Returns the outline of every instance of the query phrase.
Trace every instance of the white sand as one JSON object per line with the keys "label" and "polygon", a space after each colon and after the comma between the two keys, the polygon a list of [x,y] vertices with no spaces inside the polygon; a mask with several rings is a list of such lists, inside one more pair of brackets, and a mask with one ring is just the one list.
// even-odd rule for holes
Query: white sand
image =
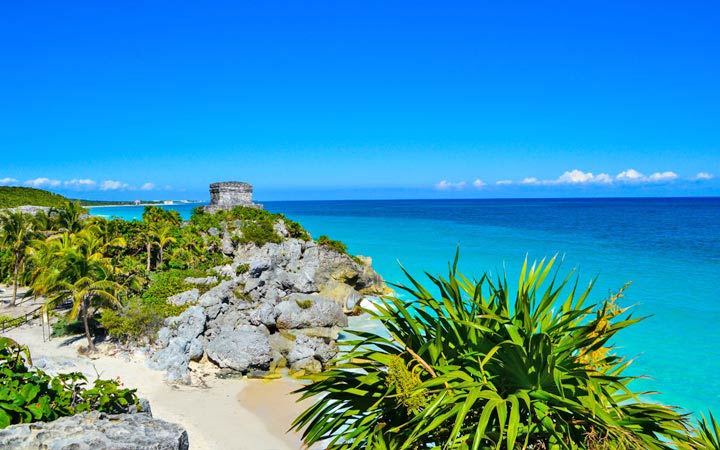
{"label": "white sand", "polygon": [[78,346],[87,345],[84,338],[68,343],[66,338],[55,338],[48,342],[43,342],[42,330],[37,323],[33,326],[28,325],[9,331],[4,335],[30,347],[33,359],[47,357],[57,362],[69,364],[65,371],[81,371],[93,379],[96,371],[103,378],[114,378],[118,375],[126,387],[136,388],[138,396],[149,399],[154,417],[177,423],[187,429],[191,449],[264,450],[302,449],[299,436],[295,434],[285,434],[292,420],[303,408],[294,402],[294,397],[288,394],[299,385],[285,380],[275,380],[268,382],[253,380],[229,379],[225,380],[210,376],[205,377],[206,387],[178,387],[164,383],[161,372],[149,369],[140,360],[128,360],[120,356],[108,356],[100,351],[90,359],[77,353]]}

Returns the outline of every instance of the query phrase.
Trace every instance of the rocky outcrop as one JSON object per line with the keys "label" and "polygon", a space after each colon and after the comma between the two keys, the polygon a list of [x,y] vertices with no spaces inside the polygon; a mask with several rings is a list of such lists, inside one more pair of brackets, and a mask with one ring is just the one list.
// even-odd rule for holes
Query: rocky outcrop
{"label": "rocky outcrop", "polygon": [[187,432],[178,425],[154,418],[147,414],[130,414],[108,415],[96,411],[58,419],[54,421],[15,425],[0,430],[0,448],[23,450],[37,449],[58,450],[64,449],[83,450],[189,450],[189,442]]}
{"label": "rocky outcrop", "polygon": [[385,294],[386,287],[381,277],[372,270],[369,259],[362,260],[309,241],[291,238],[283,221],[274,224],[274,231],[284,238],[281,243],[270,243],[260,246],[251,243],[237,244],[233,234],[242,231],[231,227],[209,230],[208,235],[227,237],[228,248],[222,248],[223,253],[233,256],[232,263],[214,268],[218,278],[185,280],[194,284],[210,285],[210,281],[224,280],[200,296],[196,288],[168,299],[175,304],[193,303],[181,316],[167,319],[156,340],[158,346],[148,363],[153,368],[166,371],[166,379],[173,382],[190,383],[190,362],[204,358],[222,368],[244,373],[261,373],[275,367],[288,366],[291,370],[320,371],[336,353],[335,340],[340,330],[347,325],[347,317],[365,296]]}

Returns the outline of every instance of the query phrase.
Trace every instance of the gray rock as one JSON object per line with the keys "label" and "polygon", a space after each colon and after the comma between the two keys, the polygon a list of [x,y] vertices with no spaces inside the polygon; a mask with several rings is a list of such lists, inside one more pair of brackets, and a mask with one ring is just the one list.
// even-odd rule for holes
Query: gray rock
{"label": "gray rock", "polygon": [[192,306],[184,311],[181,315],[177,317],[177,330],[174,334],[188,342],[197,337],[205,330],[206,314],[201,306]]}
{"label": "gray rock", "polygon": [[172,335],[171,329],[167,327],[163,327],[158,331],[157,336],[156,342],[159,346],[163,347],[167,346]]}
{"label": "gray rock", "polygon": [[303,371],[307,373],[318,373],[322,371],[322,363],[313,357],[309,357],[295,362],[290,365],[290,369],[294,372]]}
{"label": "gray rock", "polygon": [[220,277],[228,279],[232,279],[235,275],[235,272],[233,268],[230,264],[226,264],[226,265],[214,267],[213,269],[218,275]]}
{"label": "gray rock", "polygon": [[277,221],[277,222],[273,224],[273,230],[280,236],[285,238],[289,236],[289,234],[285,225],[284,221],[282,219]]}
{"label": "gray rock", "polygon": [[279,329],[319,328],[327,327],[343,327],[347,326],[347,318],[344,314],[341,306],[336,304],[331,300],[315,296],[305,296],[294,294],[285,301],[279,303],[274,307],[278,316],[276,324]]}
{"label": "gray rock", "polygon": [[260,277],[263,272],[268,271],[272,266],[272,262],[268,259],[263,259],[261,260],[254,260],[249,263],[248,275],[255,278]]}
{"label": "gray rock", "polygon": [[220,235],[220,231],[216,228],[214,227],[212,227],[207,230],[208,234],[212,236],[217,237]]}
{"label": "gray rock", "polygon": [[188,343],[185,350],[189,360],[193,361],[197,361],[201,359],[204,353],[204,348],[202,343],[197,337]]}
{"label": "gray rock", "polygon": [[207,277],[187,277],[184,281],[189,284],[206,285],[214,284],[218,282],[218,278],[215,276],[209,276]]}
{"label": "gray rock", "polygon": [[296,336],[292,347],[286,356],[288,363],[292,364],[298,361],[308,358],[314,358],[323,363],[327,363],[337,355],[337,346],[333,344],[328,344],[322,339],[310,337],[300,334]]}
{"label": "gray rock", "polygon": [[233,244],[231,235],[229,233],[225,232],[223,235],[221,242],[221,251],[226,255],[233,255],[235,251],[235,248]]}
{"label": "gray rock", "polygon": [[258,308],[251,313],[249,318],[251,323],[254,325],[258,325],[262,324],[268,327],[274,327],[277,319],[277,314],[274,306],[268,303],[262,303]]}
{"label": "gray rock", "polygon": [[362,295],[349,285],[332,280],[327,283],[324,288],[320,291],[319,295],[323,297],[331,299],[343,307],[344,312],[350,312],[359,304],[362,299]]}
{"label": "gray rock", "polygon": [[229,368],[243,373],[253,370],[268,370],[271,362],[271,350],[268,335],[258,327],[244,326],[235,330],[222,332],[209,343],[206,350],[209,359],[222,368]]}
{"label": "gray rock", "polygon": [[234,298],[233,290],[237,285],[237,283],[231,280],[222,282],[208,291],[199,298],[199,305],[203,307],[207,307],[223,303],[227,303],[232,298]]}
{"label": "gray rock", "polygon": [[97,412],[90,412],[62,418],[49,422],[39,422],[10,426],[0,431],[0,448],[6,449],[89,450],[189,450],[189,442],[187,432],[176,424],[153,418],[146,414],[130,414],[108,415]]}
{"label": "gray rock", "polygon": [[198,301],[199,295],[199,289],[195,288],[188,291],[183,292],[170,297],[167,300],[168,303],[173,305],[180,306],[184,305],[188,303],[194,303]]}

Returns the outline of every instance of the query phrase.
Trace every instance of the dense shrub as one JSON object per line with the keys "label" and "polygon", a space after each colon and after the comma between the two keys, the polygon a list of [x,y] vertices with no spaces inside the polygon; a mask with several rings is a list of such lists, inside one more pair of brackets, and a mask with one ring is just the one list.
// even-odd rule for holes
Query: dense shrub
{"label": "dense shrub", "polygon": [[123,389],[120,380],[96,380],[92,388],[86,388],[87,380],[81,373],[59,374],[53,378],[41,370],[29,367],[31,363],[30,353],[27,348],[8,338],[0,337],[0,429],[15,424],[54,420],[58,418],[93,410],[109,413],[120,413],[127,412],[132,408],[137,408],[138,400],[134,389]]}
{"label": "dense shrub", "polygon": [[[66,316],[60,316],[58,320],[51,325],[51,337],[60,337],[76,335],[84,333],[84,322],[80,319],[69,321]],[[88,320],[88,324],[92,335],[95,336],[103,333],[99,333],[100,329],[99,324],[95,317],[90,317]]]}
{"label": "dense shrub", "polygon": [[331,249],[343,254],[347,254],[347,249],[346,245],[342,242],[338,240],[334,240],[325,235],[321,235],[317,241],[318,245]]}
{"label": "dense shrub", "polygon": [[165,303],[149,302],[137,297],[131,299],[121,310],[104,310],[101,315],[100,322],[107,331],[109,335],[124,343],[152,343],[158,330],[163,326],[165,318],[176,316],[182,313],[190,305],[177,306]]}
{"label": "dense shrub", "polygon": [[253,243],[260,246],[270,242],[275,243],[281,243],[283,238],[274,231],[272,223],[264,220],[245,223],[242,228],[242,236],[239,241],[241,243]]}
{"label": "dense shrub", "polygon": [[164,272],[159,272],[152,275],[149,284],[142,294],[142,299],[148,303],[165,304],[168,297],[175,295],[193,288],[194,286],[184,281],[189,277],[201,277],[206,276],[206,272],[202,270],[192,269],[185,270],[171,269]]}

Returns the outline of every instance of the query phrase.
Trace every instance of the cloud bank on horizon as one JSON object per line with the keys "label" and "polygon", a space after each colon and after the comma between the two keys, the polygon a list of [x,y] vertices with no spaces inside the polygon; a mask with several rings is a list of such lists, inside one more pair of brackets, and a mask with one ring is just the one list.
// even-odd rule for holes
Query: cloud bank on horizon
{"label": "cloud bank on horizon", "polygon": [[[22,182],[15,178],[10,177],[0,178],[0,186],[23,186],[41,189],[66,190],[69,191],[154,191],[159,190],[153,182],[147,182],[139,186],[132,185],[123,181],[107,179],[100,181],[85,178],[81,179],[75,178],[63,181],[46,177],[40,177],[26,180]],[[171,190],[172,186],[165,186],[162,190]]]}
{"label": "cloud bank on horizon", "polygon": [[[596,175],[591,172],[585,172],[577,169],[565,172],[556,179],[540,179],[536,177],[527,177],[517,181],[506,179],[499,180],[494,183],[495,186],[508,186],[512,185],[529,186],[541,186],[604,185],[608,186],[615,184],[634,185],[670,183],[680,179],[677,173],[672,171],[656,172],[646,175],[634,169],[628,169],[619,173],[613,177],[606,173],[600,173]],[[469,185],[466,181],[459,181],[455,182],[444,179],[434,185],[435,189],[439,191],[460,191]],[[692,177],[685,180],[690,181],[704,181],[713,179],[714,175],[707,172],[700,172]],[[486,187],[490,184],[478,178],[471,185],[479,190]]]}

